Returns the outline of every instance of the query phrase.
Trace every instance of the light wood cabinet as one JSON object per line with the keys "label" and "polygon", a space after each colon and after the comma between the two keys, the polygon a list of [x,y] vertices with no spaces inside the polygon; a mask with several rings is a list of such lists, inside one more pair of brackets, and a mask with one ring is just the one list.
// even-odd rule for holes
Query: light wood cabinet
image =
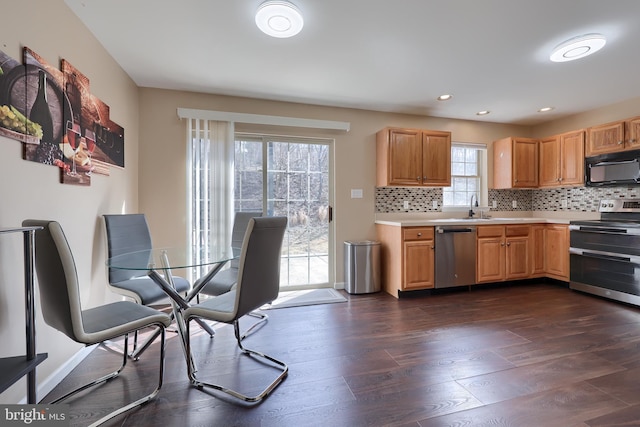
{"label": "light wood cabinet", "polygon": [[538,186],[538,150],[539,141],[535,139],[508,137],[493,142],[493,188],[498,189],[521,188],[534,188]]}
{"label": "light wood cabinet", "polygon": [[624,120],[613,122],[591,127],[587,129],[586,155],[591,156],[620,151],[640,149],[640,116]]}
{"label": "light wood cabinet", "polygon": [[526,278],[530,276],[530,261],[529,238],[532,228],[528,225],[515,225],[477,226],[477,244],[476,277],[478,283],[494,282]]}
{"label": "light wood cabinet", "polygon": [[584,182],[584,130],[579,130],[565,133],[540,140],[539,145],[539,187],[556,187],[582,185]]}
{"label": "light wood cabinet", "polygon": [[377,186],[451,186],[451,132],[436,131],[415,129],[385,128],[377,133],[376,137],[377,145]]}
{"label": "light wood cabinet", "polygon": [[547,224],[545,230],[544,242],[545,254],[545,272],[547,276],[560,280],[569,281],[569,248],[570,244],[569,237],[569,230],[567,225],[559,224]]}
{"label": "light wood cabinet", "polygon": [[381,254],[384,290],[395,297],[400,296],[398,292],[423,289],[429,289],[434,287],[434,227],[402,227],[380,224],[376,224],[377,236],[381,243]]}
{"label": "light wood cabinet", "polygon": [[531,277],[543,277],[545,274],[545,245],[544,247],[545,240],[544,238],[546,226],[545,224],[532,224],[531,227],[530,241],[531,267]]}

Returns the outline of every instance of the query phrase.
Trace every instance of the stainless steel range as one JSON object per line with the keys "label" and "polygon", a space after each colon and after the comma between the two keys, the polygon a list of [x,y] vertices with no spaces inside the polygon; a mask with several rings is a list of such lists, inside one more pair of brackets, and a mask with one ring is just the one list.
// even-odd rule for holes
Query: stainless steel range
{"label": "stainless steel range", "polygon": [[601,216],[600,220],[570,222],[570,288],[640,306],[640,199],[613,199],[600,201],[599,209]]}

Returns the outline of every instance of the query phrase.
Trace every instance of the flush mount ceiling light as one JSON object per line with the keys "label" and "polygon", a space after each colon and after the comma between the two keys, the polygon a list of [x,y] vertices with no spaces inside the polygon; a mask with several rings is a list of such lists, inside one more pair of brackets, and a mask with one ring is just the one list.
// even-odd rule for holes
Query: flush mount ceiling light
{"label": "flush mount ceiling light", "polygon": [[606,39],[602,34],[588,34],[570,39],[562,43],[555,48],[550,56],[550,60],[554,62],[565,62],[582,58],[592,54],[603,48],[606,43]]}
{"label": "flush mount ceiling light", "polygon": [[256,12],[255,21],[259,29],[269,36],[280,38],[284,38],[291,37],[299,33],[303,27],[303,18],[301,13],[296,6],[286,1],[280,1],[274,0],[272,1],[267,1],[261,4]]}
{"label": "flush mount ceiling light", "polygon": [[542,113],[551,111],[555,108],[553,107],[543,107],[538,110],[538,112]]}
{"label": "flush mount ceiling light", "polygon": [[478,112],[475,114],[481,116],[485,115],[490,114],[490,111],[486,110],[483,110]]}
{"label": "flush mount ceiling light", "polygon": [[437,100],[441,101],[445,101],[451,99],[452,97],[452,95],[450,94],[445,94],[438,97]]}

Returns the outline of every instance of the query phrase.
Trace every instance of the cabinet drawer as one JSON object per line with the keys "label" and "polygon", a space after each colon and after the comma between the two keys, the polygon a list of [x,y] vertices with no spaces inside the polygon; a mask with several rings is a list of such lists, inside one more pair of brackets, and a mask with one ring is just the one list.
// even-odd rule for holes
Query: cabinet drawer
{"label": "cabinet drawer", "polygon": [[478,238],[487,237],[500,237],[503,235],[504,227],[503,225],[497,225],[495,226],[478,226],[476,230]]}
{"label": "cabinet drawer", "polygon": [[409,228],[403,228],[403,238],[405,241],[410,240],[426,240],[434,238],[434,227],[411,227]]}
{"label": "cabinet drawer", "polygon": [[530,232],[530,225],[509,225],[505,226],[505,233],[506,237],[521,236],[528,236]]}

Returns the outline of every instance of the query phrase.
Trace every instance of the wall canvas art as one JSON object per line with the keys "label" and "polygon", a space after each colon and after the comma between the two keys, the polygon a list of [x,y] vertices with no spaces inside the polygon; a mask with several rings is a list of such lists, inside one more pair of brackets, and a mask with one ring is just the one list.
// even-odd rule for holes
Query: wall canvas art
{"label": "wall canvas art", "polygon": [[109,175],[111,166],[124,168],[124,129],[110,119],[109,106],[91,93],[88,78],[63,58],[60,70],[50,64],[34,51],[25,46],[23,65],[0,50],[0,135],[23,143],[23,158],[27,160],[61,168],[61,183],[88,186],[94,174]]}

